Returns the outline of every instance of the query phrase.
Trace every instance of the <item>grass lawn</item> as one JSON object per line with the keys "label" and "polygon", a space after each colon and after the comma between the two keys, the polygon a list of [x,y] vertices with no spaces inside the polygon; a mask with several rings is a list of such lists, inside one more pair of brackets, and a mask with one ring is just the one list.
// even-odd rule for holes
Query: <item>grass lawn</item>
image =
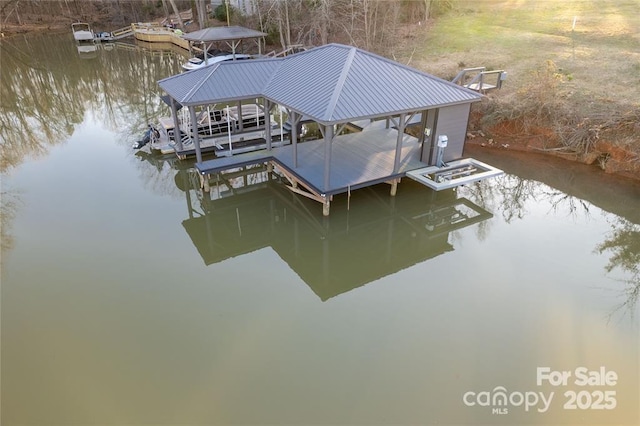
{"label": "grass lawn", "polygon": [[[437,18],[429,30],[418,37],[412,65],[431,73],[444,77],[454,77],[461,67],[484,66],[488,69],[506,69],[510,75],[505,90],[515,90],[529,80],[532,71],[543,65],[546,60],[552,60],[567,78],[567,84],[604,100],[638,105],[640,101],[640,0],[476,0],[455,2],[453,10],[445,16]],[[405,57],[412,53],[407,49],[403,52]]]}
{"label": "grass lawn", "polygon": [[483,66],[488,70],[503,69],[509,74],[502,90],[494,92],[491,97],[502,102],[509,99],[513,105],[538,88],[542,93],[547,89],[536,72],[544,68],[549,60],[553,62],[559,82],[558,91],[547,95],[562,97],[564,107],[582,118],[587,117],[605,121],[607,116],[631,114],[631,124],[627,120],[618,142],[636,154],[640,154],[640,122],[634,127],[633,122],[640,117],[640,0],[459,0],[451,2],[453,9],[434,19],[427,25],[415,26],[402,50],[395,55],[398,60],[451,81],[461,68]]}

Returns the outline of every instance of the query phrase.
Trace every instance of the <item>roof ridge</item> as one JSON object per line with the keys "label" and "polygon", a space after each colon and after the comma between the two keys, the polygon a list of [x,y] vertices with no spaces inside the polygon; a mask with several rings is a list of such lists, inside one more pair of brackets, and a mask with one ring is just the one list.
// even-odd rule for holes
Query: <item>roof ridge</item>
{"label": "roof ridge", "polygon": [[324,115],[324,120],[330,121],[334,111],[348,75],[354,60],[356,54],[358,50],[356,47],[351,47],[348,55],[343,66],[343,68],[337,82],[327,108]]}
{"label": "roof ridge", "polygon": [[205,74],[204,78],[201,78],[200,82],[197,84],[193,85],[193,87],[188,91],[184,97],[186,99],[190,98],[192,96],[204,85],[217,69],[221,63],[217,63],[210,67],[211,68],[208,73]]}
{"label": "roof ridge", "polygon": [[266,91],[267,92],[270,85],[272,81],[277,74],[280,69],[285,61],[288,57],[287,55],[287,57],[279,58],[271,58],[267,60],[272,61],[278,60],[277,61],[279,62],[278,66],[274,68],[270,76],[266,79],[264,84],[261,90],[263,96],[265,96]]}

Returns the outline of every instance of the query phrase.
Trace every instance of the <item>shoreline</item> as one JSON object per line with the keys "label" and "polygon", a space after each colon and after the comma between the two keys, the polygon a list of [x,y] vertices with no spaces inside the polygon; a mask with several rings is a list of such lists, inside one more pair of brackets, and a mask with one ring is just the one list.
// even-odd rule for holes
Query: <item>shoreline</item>
{"label": "shoreline", "polygon": [[467,132],[466,145],[476,148],[492,150],[497,152],[510,151],[515,151],[525,154],[533,154],[555,158],[572,163],[576,163],[594,167],[597,170],[609,175],[616,176],[634,181],[640,182],[640,156],[631,151],[625,149],[608,140],[598,140],[591,152],[584,154],[567,151],[558,147],[544,147],[541,141],[546,140],[548,135],[544,134],[521,136],[512,136],[486,132],[481,130],[475,130]]}
{"label": "shoreline", "polygon": [[[504,135],[496,131],[473,130],[469,129],[467,133],[465,144],[475,147],[480,147],[499,152],[506,150],[530,153],[557,158],[568,162],[585,164],[594,166],[608,175],[618,176],[635,181],[640,182],[640,156],[615,144],[611,141],[601,140],[596,143],[592,152],[583,155],[564,151],[559,148],[549,148],[541,147],[540,140],[550,136],[546,134],[534,134],[523,136]],[[0,37],[9,38],[20,35],[52,33],[57,34],[63,33],[68,28],[66,24],[24,24],[20,25],[10,24],[3,25]],[[477,128],[477,126],[470,125],[470,128]]]}

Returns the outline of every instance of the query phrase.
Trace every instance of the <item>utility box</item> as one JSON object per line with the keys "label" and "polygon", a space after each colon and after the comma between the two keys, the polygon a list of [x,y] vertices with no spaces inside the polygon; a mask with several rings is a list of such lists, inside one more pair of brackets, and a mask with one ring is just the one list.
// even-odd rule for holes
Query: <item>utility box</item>
{"label": "utility box", "polygon": [[437,140],[436,153],[436,166],[439,167],[443,167],[444,165],[444,152],[448,144],[448,137],[445,135],[439,135]]}

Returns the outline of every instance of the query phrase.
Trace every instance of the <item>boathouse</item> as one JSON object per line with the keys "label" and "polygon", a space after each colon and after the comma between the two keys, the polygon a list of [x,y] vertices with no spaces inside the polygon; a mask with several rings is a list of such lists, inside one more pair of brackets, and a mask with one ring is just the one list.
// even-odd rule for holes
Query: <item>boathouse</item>
{"label": "boathouse", "polygon": [[[206,190],[208,176],[226,169],[267,162],[289,180],[291,190],[322,203],[324,215],[328,215],[331,198],[335,195],[384,182],[391,184],[391,195],[395,194],[400,179],[410,173],[415,180],[448,163],[462,158],[471,104],[481,99],[481,94],[396,62],[354,47],[337,44],[330,44],[282,58],[275,58],[225,62],[160,80],[159,85],[170,96],[175,125],[179,128],[176,112],[177,103],[189,108],[192,126],[190,132],[197,159],[196,166]],[[265,150],[203,161],[197,129],[196,109],[212,105],[241,105],[242,101],[259,100],[267,113],[276,106],[285,109],[292,126],[289,145],[272,148],[270,120],[265,120]],[[302,120],[317,123],[322,137],[299,144],[298,125]],[[418,129],[410,135],[405,131],[411,124]],[[480,173],[472,180],[478,180],[487,174]]]}

